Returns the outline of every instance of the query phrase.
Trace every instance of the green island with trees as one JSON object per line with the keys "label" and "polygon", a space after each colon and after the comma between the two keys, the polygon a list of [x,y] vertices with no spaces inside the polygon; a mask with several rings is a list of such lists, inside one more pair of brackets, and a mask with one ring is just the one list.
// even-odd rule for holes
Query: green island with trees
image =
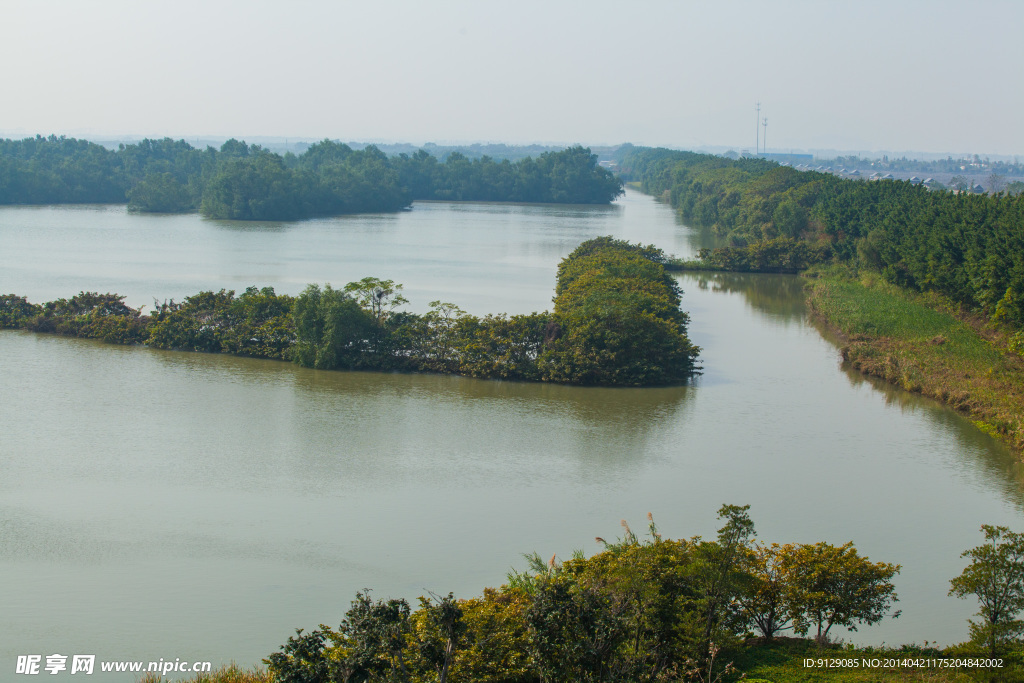
{"label": "green island with trees", "polygon": [[199,212],[205,216],[218,219],[279,221],[354,213],[400,211],[416,200],[482,201],[549,203],[608,204],[622,193],[622,182],[601,165],[587,147],[575,146],[522,159],[497,161],[487,156],[472,160],[455,151],[442,162],[425,150],[389,157],[372,145],[358,151],[327,139],[311,146],[301,155],[279,154],[231,138],[219,148],[196,149],[183,140],[146,140],[112,150],[88,141],[52,136],[0,141],[0,204],[126,203],[131,211],[163,213]]}
{"label": "green island with trees", "polygon": [[124,303],[124,296],[87,292],[39,305],[13,294],[0,296],[0,326],[102,340],[109,343],[144,344],[154,348],[221,353],[290,361],[306,367],[327,370],[367,370],[446,373],[482,378],[613,386],[639,386],[683,383],[699,371],[696,361],[700,349],[687,338],[688,315],[680,310],[681,290],[665,269],[666,255],[659,249],[604,237],[586,241],[561,262],[558,270],[554,311],[521,315],[471,316],[452,303],[434,301],[425,315],[396,310],[406,302],[400,283],[368,277],[339,288],[311,285],[296,297],[276,293],[272,288],[249,287],[241,296],[225,290],[200,292],[181,301],[159,303],[148,316]]}
{"label": "green island with trees", "polygon": [[[764,683],[916,681],[1024,681],[1023,621],[1017,618],[1024,609],[1024,536],[1002,527],[983,526],[984,543],[961,554],[971,562],[950,584],[950,596],[978,599],[978,620],[969,620],[969,641],[942,649],[928,643],[889,647],[855,647],[834,639],[833,626],[853,630],[899,616],[894,580],[901,566],[861,556],[851,541],[839,546],[827,543],[783,544],[758,541],[748,506],[722,505],[717,538],[664,539],[649,513],[647,537],[642,539],[623,521],[623,536],[613,542],[597,537],[600,551],[588,557],[580,549],[563,561],[528,553],[526,570],[509,572],[506,583],[469,600],[433,593],[420,597],[415,608],[404,598],[375,599],[368,588],[358,592],[337,628],[322,624],[311,632],[300,629],[264,661],[266,669],[245,670],[233,666],[189,680],[199,683],[415,683],[461,681],[496,683],[671,683],[675,682],[728,683],[739,680]],[[142,683],[159,683],[165,679],[150,675]]]}
{"label": "green island with trees", "polygon": [[1000,193],[985,195],[930,190],[909,182],[842,179],[827,173],[797,170],[760,158],[731,159],[689,152],[624,146],[617,154],[623,177],[638,183],[641,189],[670,203],[687,222],[710,233],[722,246],[698,251],[698,259],[668,263],[674,269],[805,274],[812,313],[841,337],[843,358],[859,370],[946,403],[971,418],[979,428],[1002,439],[1020,455],[1024,449],[1024,196]]}

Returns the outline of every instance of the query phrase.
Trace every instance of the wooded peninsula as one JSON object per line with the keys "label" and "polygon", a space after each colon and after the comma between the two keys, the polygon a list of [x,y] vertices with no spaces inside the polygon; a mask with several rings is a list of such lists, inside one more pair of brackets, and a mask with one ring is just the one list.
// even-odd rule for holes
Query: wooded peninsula
{"label": "wooded peninsula", "polygon": [[124,304],[124,296],[88,292],[38,305],[14,294],[0,296],[0,326],[103,340],[108,343],[145,344],[155,348],[222,353],[291,361],[310,368],[447,373],[486,378],[614,386],[638,386],[682,383],[697,373],[698,347],[687,338],[688,315],[680,310],[681,290],[665,269],[666,255],[660,250],[606,237],[585,241],[559,264],[554,312],[476,317],[447,302],[434,301],[426,315],[395,310],[406,301],[400,283],[368,277],[339,289],[311,284],[297,297],[274,293],[273,288],[249,288],[237,298],[233,291],[204,291],[179,302],[163,302],[149,316]]}

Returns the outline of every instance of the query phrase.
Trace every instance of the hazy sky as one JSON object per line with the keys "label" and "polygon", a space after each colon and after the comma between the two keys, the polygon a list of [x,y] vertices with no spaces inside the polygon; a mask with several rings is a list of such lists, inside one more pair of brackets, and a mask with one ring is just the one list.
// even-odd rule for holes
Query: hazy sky
{"label": "hazy sky", "polygon": [[679,146],[718,145],[754,148],[756,100],[762,101],[769,149],[905,150],[1024,154],[1024,2],[965,0],[687,2],[517,1],[297,1],[1,0],[0,134],[199,136],[281,136],[415,142],[496,141],[605,144],[624,142]]}

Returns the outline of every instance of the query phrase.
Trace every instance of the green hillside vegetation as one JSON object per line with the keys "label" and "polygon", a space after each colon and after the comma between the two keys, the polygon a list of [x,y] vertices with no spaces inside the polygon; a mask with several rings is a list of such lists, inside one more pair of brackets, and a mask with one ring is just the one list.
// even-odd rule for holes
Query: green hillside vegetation
{"label": "green hillside vegetation", "polygon": [[644,191],[667,199],[689,223],[712,230],[727,246],[703,252],[700,259],[712,267],[734,270],[795,272],[815,263],[837,262],[880,273],[886,281],[917,292],[935,292],[1000,324],[1024,330],[1024,196],[976,195],[929,190],[909,182],[848,180],[824,173],[798,171],[758,158],[731,160],[720,157],[659,149],[625,148],[620,158],[624,176],[640,182]]}
{"label": "green hillside vegetation", "polygon": [[201,292],[178,302],[163,302],[148,315],[125,305],[122,295],[83,292],[74,297],[36,305],[17,295],[0,296],[0,326],[96,339],[111,343],[146,344],[155,348],[221,353],[291,361],[307,367],[328,370],[370,370],[447,373],[484,378],[615,386],[637,386],[680,383],[695,375],[698,350],[685,335],[688,316],[679,309],[681,291],[664,269],[662,251],[602,237],[581,245],[560,264],[554,313],[472,316],[451,303],[434,301],[425,315],[397,310],[407,302],[398,283],[368,277],[339,289],[311,284],[297,297],[278,294],[271,288],[250,288],[240,295],[225,290]]}
{"label": "green hillside vegetation", "polygon": [[199,211],[207,217],[236,220],[285,220],[354,213],[399,211],[417,200],[485,201],[608,204],[622,193],[622,182],[597,164],[597,156],[580,146],[500,163],[486,156],[471,161],[460,153],[449,154],[443,163],[425,150],[389,157],[372,145],[360,150],[327,140],[311,145],[301,156],[279,154],[232,139],[217,148],[196,149],[183,140],[144,140],[112,151],[90,142],[53,136],[0,141],[0,204],[126,203],[132,211],[166,213]]}

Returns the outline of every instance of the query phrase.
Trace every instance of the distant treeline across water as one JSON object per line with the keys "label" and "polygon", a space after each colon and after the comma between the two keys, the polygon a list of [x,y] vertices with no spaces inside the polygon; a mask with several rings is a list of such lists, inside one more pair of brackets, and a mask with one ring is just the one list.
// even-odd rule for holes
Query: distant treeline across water
{"label": "distant treeline across water", "polygon": [[622,182],[598,164],[590,149],[578,146],[512,161],[484,157],[472,160],[456,151],[442,162],[425,150],[389,157],[372,145],[360,150],[327,140],[312,145],[302,155],[281,155],[231,138],[219,148],[198,149],[183,140],[146,140],[114,150],[83,140],[53,136],[0,141],[0,204],[127,203],[129,209],[143,212],[178,213],[198,211],[211,218],[242,220],[289,220],[340,214],[399,211],[417,200],[486,201],[591,204],[608,204],[622,193]]}

